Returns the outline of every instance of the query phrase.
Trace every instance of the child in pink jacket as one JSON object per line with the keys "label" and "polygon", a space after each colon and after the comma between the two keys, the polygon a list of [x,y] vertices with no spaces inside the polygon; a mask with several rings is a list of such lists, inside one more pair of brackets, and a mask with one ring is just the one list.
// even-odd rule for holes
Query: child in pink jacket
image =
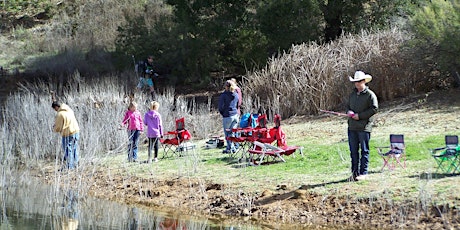
{"label": "child in pink jacket", "polygon": [[141,113],[137,109],[137,103],[131,102],[128,107],[128,109],[125,114],[122,123],[122,127],[127,125],[129,141],[128,146],[128,162],[137,162],[137,155],[140,135],[143,130],[144,126]]}

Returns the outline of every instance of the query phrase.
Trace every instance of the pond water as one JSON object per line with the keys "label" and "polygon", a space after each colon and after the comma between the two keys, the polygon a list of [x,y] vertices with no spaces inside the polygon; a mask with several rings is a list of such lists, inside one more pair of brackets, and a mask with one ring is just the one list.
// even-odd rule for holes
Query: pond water
{"label": "pond water", "polygon": [[0,229],[61,229],[65,230],[86,229],[169,229],[177,230],[212,229],[228,230],[249,229],[281,229],[264,223],[250,224],[233,223],[228,220],[212,220],[201,217],[187,216],[162,212],[157,210],[127,205],[93,198],[80,196],[81,192],[70,189],[63,191],[51,186],[41,184],[37,182],[29,182],[19,185],[0,187],[1,201],[1,213]]}

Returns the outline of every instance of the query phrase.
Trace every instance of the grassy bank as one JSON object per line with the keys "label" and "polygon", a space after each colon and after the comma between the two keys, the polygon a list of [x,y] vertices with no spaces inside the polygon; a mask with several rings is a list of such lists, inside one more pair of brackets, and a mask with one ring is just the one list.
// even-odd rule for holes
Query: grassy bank
{"label": "grassy bank", "polygon": [[[3,169],[2,184],[14,183],[14,177],[8,176],[17,169],[25,170],[27,175],[34,175],[56,186],[76,187],[82,196],[88,195],[126,203],[158,207],[194,214],[243,217],[243,221],[262,220],[301,226],[316,224],[364,225],[368,227],[414,227],[458,226],[459,176],[436,172],[435,163],[428,149],[443,146],[445,134],[460,135],[460,91],[455,89],[413,96],[381,105],[381,110],[376,116],[376,126],[372,134],[371,147],[370,175],[367,180],[353,183],[348,182],[350,162],[346,133],[346,119],[327,115],[294,117],[281,121],[287,136],[288,144],[303,146],[303,156],[297,153],[286,158],[286,163],[275,163],[257,167],[242,163],[222,153],[220,149],[202,149],[209,135],[221,134],[221,119],[209,105],[197,105],[191,100],[174,96],[174,90],[165,91],[158,99],[166,130],[174,130],[174,118],[186,116],[186,126],[192,131],[197,148],[182,157],[161,159],[157,164],[128,163],[126,154],[127,134],[117,128],[127,107],[124,96],[112,92],[122,92],[122,88],[111,79],[89,86],[77,81],[72,85],[80,91],[69,91],[59,97],[74,109],[81,128],[81,157],[79,170],[62,173],[57,171],[61,165],[60,137],[50,131],[56,113],[51,109],[47,85],[24,87],[22,91],[9,97],[7,101],[1,135]],[[381,172],[382,161],[378,155],[375,146],[389,146],[389,137],[391,133],[404,134],[407,148],[407,168]],[[149,99],[140,93],[136,98],[140,105],[141,113],[145,113]],[[140,155],[141,160],[147,160],[146,146],[142,145]]]}
{"label": "grassy bank", "polygon": [[[350,161],[346,136],[346,119],[327,115],[312,117],[294,117],[282,122],[288,137],[288,144],[304,147],[303,156],[298,153],[285,158],[287,163],[276,163],[254,167],[222,153],[220,149],[203,149],[206,139],[194,138],[197,149],[187,152],[184,156],[161,159],[158,163],[128,163],[124,149],[115,154],[99,155],[81,165],[78,177],[85,178],[82,184],[94,196],[124,202],[171,209],[189,213],[199,213],[215,216],[226,215],[244,217],[243,221],[255,221],[262,219],[274,223],[295,224],[299,227],[313,224],[324,225],[332,224],[361,225],[365,228],[431,228],[435,227],[450,228],[459,226],[459,200],[460,174],[447,174],[436,170],[436,164],[428,149],[444,146],[444,134],[460,135],[460,127],[457,122],[460,118],[459,89],[411,97],[382,105],[371,140],[370,174],[366,181],[348,182]],[[389,146],[389,135],[393,133],[404,134],[407,150],[407,167],[381,171],[383,161],[377,153],[375,146]],[[56,170],[55,166],[45,165],[39,174],[51,176]],[[140,155],[141,160],[147,160],[146,146],[142,145]],[[445,99],[445,93],[453,96]]]}

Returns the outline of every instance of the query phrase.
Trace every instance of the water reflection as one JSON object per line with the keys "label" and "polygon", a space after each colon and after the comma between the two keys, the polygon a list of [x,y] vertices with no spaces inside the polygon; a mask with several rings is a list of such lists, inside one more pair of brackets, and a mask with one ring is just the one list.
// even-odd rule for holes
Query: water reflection
{"label": "water reflection", "polygon": [[46,186],[28,181],[27,183],[7,187],[0,187],[1,199],[2,203],[0,229],[60,229],[65,230],[88,229],[126,229],[133,230],[144,229],[167,230],[184,230],[207,229],[212,230],[217,229],[221,230],[256,229],[261,229],[254,226],[245,226],[238,224],[233,225],[239,227],[232,227],[228,225],[206,219],[197,218],[192,216],[182,216],[175,214],[162,213],[156,210],[140,208],[102,200],[96,199],[86,196],[82,196],[83,192],[75,188],[65,188],[64,190],[49,186]]}
{"label": "water reflection", "polygon": [[140,229],[139,226],[139,218],[138,209],[136,207],[132,207],[129,212],[128,219],[128,224],[127,229],[132,230],[136,230]]}
{"label": "water reflection", "polygon": [[160,222],[160,226],[159,226],[161,230],[167,230],[186,229],[186,226],[182,226],[182,228],[179,227],[179,223],[178,219],[166,218],[164,220]]}
{"label": "water reflection", "polygon": [[71,189],[66,192],[68,193],[64,195],[62,206],[61,224],[62,223],[61,229],[66,230],[74,230],[78,229],[78,214],[79,210],[78,203],[78,192],[72,189]]}

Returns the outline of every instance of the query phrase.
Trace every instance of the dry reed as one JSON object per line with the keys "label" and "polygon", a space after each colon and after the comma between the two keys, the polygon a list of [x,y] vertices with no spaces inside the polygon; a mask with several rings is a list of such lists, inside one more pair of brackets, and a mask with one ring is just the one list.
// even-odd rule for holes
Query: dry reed
{"label": "dry reed", "polygon": [[353,86],[349,83],[348,76],[352,76],[356,70],[361,70],[372,75],[374,80],[368,84],[382,101],[409,94],[418,91],[423,88],[419,83],[424,77],[423,73],[424,69],[419,68],[415,58],[410,59],[407,52],[403,49],[405,42],[409,39],[409,35],[397,29],[374,32],[366,32],[356,35],[348,35],[328,44],[321,45],[313,43],[292,46],[289,52],[278,58],[273,58],[265,68],[260,71],[251,73],[242,88],[248,97],[252,97],[252,102],[247,102],[252,111],[262,108],[271,115],[278,113],[285,117],[296,115],[317,114],[319,109],[331,109],[344,110],[344,103]]}

